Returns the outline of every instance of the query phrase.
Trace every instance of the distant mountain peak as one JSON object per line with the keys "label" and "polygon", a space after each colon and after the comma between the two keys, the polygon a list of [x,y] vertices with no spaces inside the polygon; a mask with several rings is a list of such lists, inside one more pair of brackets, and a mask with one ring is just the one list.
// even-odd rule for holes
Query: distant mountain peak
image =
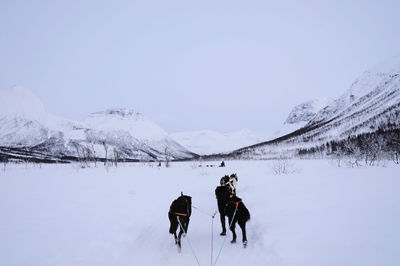
{"label": "distant mountain peak", "polygon": [[[299,123],[299,124],[292,124],[298,128],[277,137],[269,141],[242,148],[226,155],[235,158],[271,158],[276,158],[284,153],[288,156],[297,156],[301,150],[308,149],[320,153],[323,146],[331,141],[344,141],[352,137],[358,137],[362,135],[379,133],[379,131],[394,132],[399,130],[400,126],[400,54],[364,72],[361,76],[357,78],[346,92],[316,113],[312,111],[313,107],[309,102],[298,105],[289,116],[286,123]],[[299,127],[301,120],[305,125]],[[393,145],[389,139],[387,144]]]}
{"label": "distant mountain peak", "polygon": [[[136,160],[165,160],[167,151],[171,159],[177,159],[190,158],[196,155],[183,147],[178,143],[170,138],[168,134],[160,127],[142,114],[132,109],[124,108],[114,108],[90,114],[84,122],[78,122],[58,117],[47,113],[39,99],[30,92],[22,87],[14,87],[7,90],[0,90],[0,155],[10,156],[16,158],[33,158],[43,160],[43,154],[49,160],[56,160],[66,156],[77,159],[83,155],[101,158],[113,155],[107,154],[106,147],[110,147],[114,154],[118,153],[119,159]],[[38,151],[41,155],[37,158]]]}
{"label": "distant mountain peak", "polygon": [[8,89],[0,90],[0,115],[14,115],[28,117],[32,119],[42,121],[45,116],[45,109],[41,101],[32,93],[28,90],[21,86],[15,86]]}
{"label": "distant mountain peak", "polygon": [[88,127],[105,132],[113,132],[117,131],[124,132],[129,132],[133,136],[138,139],[144,140],[151,139],[156,140],[160,140],[168,137],[168,133],[163,129],[149,119],[144,115],[133,110],[134,109],[122,108],[114,108],[101,111],[90,114],[85,120],[84,122]]}
{"label": "distant mountain peak", "polygon": [[177,132],[169,135],[189,150],[201,155],[218,153],[223,152],[228,152],[241,147],[258,143],[262,140],[258,137],[250,130],[245,128],[238,131],[227,133],[221,133],[216,131],[208,130],[193,131],[183,132]]}
{"label": "distant mountain peak", "polygon": [[90,115],[105,115],[109,116],[126,117],[135,117],[140,118],[138,117],[143,117],[145,116],[141,113],[135,111],[135,110],[127,108],[112,108],[106,110],[93,113]]}
{"label": "distant mountain peak", "polygon": [[292,111],[289,114],[284,124],[296,124],[302,122],[308,122],[313,119],[318,112],[325,107],[328,106],[331,101],[331,99],[325,98],[316,98],[316,99],[305,102],[302,103],[294,107]]}
{"label": "distant mountain peak", "polygon": [[[375,99],[380,98],[381,103],[380,105],[376,102],[374,109],[383,109],[388,106],[390,99],[396,101],[399,90],[398,84],[400,76],[400,54],[378,64],[364,72],[353,82],[348,90],[337,99],[330,104],[316,115],[311,122],[314,124],[334,118],[338,116],[345,116],[357,111],[366,114],[365,106],[371,106]],[[384,96],[386,95],[391,95],[391,97]],[[387,99],[384,102],[383,99]]]}

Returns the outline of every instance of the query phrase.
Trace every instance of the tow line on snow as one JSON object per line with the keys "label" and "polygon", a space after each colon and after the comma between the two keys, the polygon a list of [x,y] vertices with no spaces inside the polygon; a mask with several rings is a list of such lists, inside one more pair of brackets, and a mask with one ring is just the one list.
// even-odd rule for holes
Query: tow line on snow
{"label": "tow line on snow", "polygon": [[199,266],[200,266],[199,260],[198,259],[193,249],[188,236],[187,235],[187,234],[182,225],[178,217],[177,216],[177,220],[181,228],[181,229],[184,233],[184,235],[191,249],[192,253],[196,260]]}
{"label": "tow line on snow", "polygon": [[214,218],[214,217],[216,213],[216,210],[215,213],[212,215],[211,215],[208,213],[204,211],[193,205],[192,206],[193,208],[206,215],[210,217]]}
{"label": "tow line on snow", "polygon": [[217,212],[216,210],[212,216],[211,229],[211,263],[210,265],[212,266],[213,256],[213,224],[214,218]]}
{"label": "tow line on snow", "polygon": [[211,215],[208,213],[202,210],[197,207],[192,205],[192,207],[205,215],[210,217],[212,218],[211,221],[211,254],[210,252],[211,256],[211,263],[210,265],[212,266],[213,258],[213,222],[217,212],[217,210],[215,210],[215,212]]}
{"label": "tow line on snow", "polygon": [[[192,205],[193,208],[206,215],[210,217],[211,217],[211,265],[210,263],[211,266],[213,265],[215,266],[218,260],[226,241],[227,237],[225,237],[218,254],[214,264],[213,263],[213,222],[217,212],[216,210],[211,216],[208,212],[203,211],[195,206]],[[199,260],[198,259],[196,255],[190,242],[186,232],[183,227],[178,217],[177,216],[177,220],[186,237],[188,243],[191,249],[192,253],[196,260],[196,261],[198,264],[200,266]],[[237,207],[238,206],[236,206],[229,228],[230,228],[234,220],[235,214],[236,216]]]}
{"label": "tow line on snow", "polygon": [[[214,266],[215,266],[218,260],[222,250],[225,244],[227,238],[226,235],[222,244],[216,259],[214,263]],[[236,207],[234,213],[232,217],[231,223],[229,225],[229,229],[230,229],[232,224],[234,220],[235,214],[236,216],[237,207],[236,205]]]}

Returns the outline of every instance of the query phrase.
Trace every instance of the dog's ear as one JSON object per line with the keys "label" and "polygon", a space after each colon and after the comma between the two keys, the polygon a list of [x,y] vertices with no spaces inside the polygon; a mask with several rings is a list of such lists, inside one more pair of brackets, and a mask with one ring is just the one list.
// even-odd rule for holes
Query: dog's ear
{"label": "dog's ear", "polygon": [[183,196],[183,192],[181,192],[181,196]]}

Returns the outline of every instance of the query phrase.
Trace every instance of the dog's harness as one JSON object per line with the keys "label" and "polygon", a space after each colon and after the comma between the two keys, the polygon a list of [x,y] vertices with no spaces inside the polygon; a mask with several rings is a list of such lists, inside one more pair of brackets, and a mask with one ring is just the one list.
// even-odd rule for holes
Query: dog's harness
{"label": "dog's harness", "polygon": [[170,213],[180,216],[188,216],[188,214],[180,213],[174,212],[170,212]]}
{"label": "dog's harness", "polygon": [[237,209],[239,204],[241,201],[236,202],[234,201],[228,201],[226,205],[226,206],[231,203],[234,203],[235,204],[235,208]]}
{"label": "dog's harness", "polygon": [[230,201],[236,205],[236,209],[237,209],[239,204],[241,201],[236,202],[232,201]]}
{"label": "dog's harness", "polygon": [[[230,203],[234,203],[236,205],[236,209],[237,209],[239,204],[241,201],[240,199],[239,201],[235,202],[237,201],[228,201],[226,205],[228,205]],[[233,195],[228,196],[231,198]]]}
{"label": "dog's harness", "polygon": [[187,212],[186,214],[184,213],[173,212],[170,210],[169,214],[170,213],[180,216],[189,216],[189,204],[187,200],[185,200],[187,199],[183,197],[183,198],[186,202]]}

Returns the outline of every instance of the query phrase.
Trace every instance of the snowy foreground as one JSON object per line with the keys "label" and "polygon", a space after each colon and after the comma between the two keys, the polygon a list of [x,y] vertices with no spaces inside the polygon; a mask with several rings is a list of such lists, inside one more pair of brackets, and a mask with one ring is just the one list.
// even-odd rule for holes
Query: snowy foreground
{"label": "snowy foreground", "polygon": [[[238,243],[230,244],[230,231],[217,265],[262,265],[311,266],[400,265],[400,182],[399,167],[390,162],[384,167],[338,168],[333,161],[294,161],[295,173],[287,175],[275,175],[271,169],[272,162],[265,161],[227,162],[227,168],[195,167],[195,162],[173,163],[170,168],[160,168],[146,164],[127,164],[106,170],[103,165],[82,170],[76,165],[44,165],[40,167],[31,165],[8,165],[5,171],[0,170],[0,265],[9,266],[49,265],[54,266],[69,266],[180,265],[197,265],[188,245],[187,238],[182,238],[182,253],[178,253],[172,237],[168,232],[169,224],[167,214],[170,204],[182,191],[193,197],[193,205],[210,214],[217,208],[214,190],[221,176],[236,172],[239,177],[237,193],[244,201],[251,213],[251,219],[247,224],[249,245],[245,250],[241,244],[241,230],[237,227]],[[193,208],[188,237],[202,265],[211,265],[211,218]],[[220,235],[220,223],[217,216],[214,222],[214,261],[224,239]]]}

